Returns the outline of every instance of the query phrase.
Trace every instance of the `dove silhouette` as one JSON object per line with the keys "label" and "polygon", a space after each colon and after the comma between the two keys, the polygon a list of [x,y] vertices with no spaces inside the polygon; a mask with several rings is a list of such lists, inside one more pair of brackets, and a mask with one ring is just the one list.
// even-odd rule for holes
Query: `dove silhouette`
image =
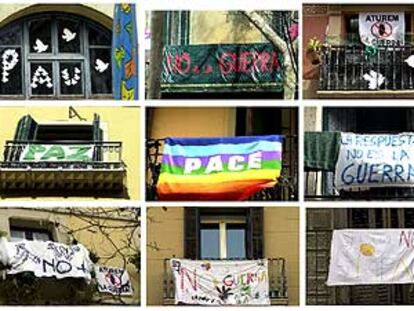
{"label": "dove silhouette", "polygon": [[412,55],[410,56],[406,59],[403,61],[407,63],[407,65],[413,68],[414,68],[414,55]]}
{"label": "dove silhouette", "polygon": [[70,29],[66,28],[63,29],[62,39],[66,41],[66,42],[70,42],[70,41],[74,40],[77,34],[76,32],[72,32]]}
{"label": "dove silhouette", "polygon": [[40,39],[36,39],[35,44],[33,47],[34,50],[38,53],[42,53],[46,51],[48,49],[49,45],[45,45]]}
{"label": "dove silhouette", "polygon": [[374,90],[378,88],[385,82],[385,77],[380,73],[375,72],[377,71],[372,70],[368,71],[370,72],[363,75],[364,80],[368,81],[369,83],[368,88],[372,90]]}
{"label": "dove silhouette", "polygon": [[106,63],[102,61],[102,60],[98,58],[97,60],[96,58],[95,64],[95,68],[98,72],[102,73],[108,69],[109,65],[109,63]]}

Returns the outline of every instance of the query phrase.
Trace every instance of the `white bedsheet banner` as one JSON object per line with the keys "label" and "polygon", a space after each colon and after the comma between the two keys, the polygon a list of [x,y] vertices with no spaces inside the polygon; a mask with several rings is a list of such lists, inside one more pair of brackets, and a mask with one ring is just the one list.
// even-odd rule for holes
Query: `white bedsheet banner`
{"label": "white bedsheet banner", "polygon": [[4,237],[0,239],[0,262],[4,265],[12,267],[5,272],[8,274],[15,274],[23,272],[33,272],[38,277],[55,277],[59,279],[68,277],[79,278],[83,278],[90,282],[91,278],[91,271],[93,264],[89,257],[89,252],[84,246],[80,244],[69,246],[61,243],[37,241],[31,241],[9,242]]}
{"label": "white bedsheet banner", "polygon": [[109,293],[116,295],[133,295],[133,291],[129,277],[128,273],[125,269],[112,267],[100,266],[95,266],[95,270],[96,278],[98,284],[98,288],[99,292]]}
{"label": "white bedsheet banner", "polygon": [[335,185],[337,189],[351,190],[352,188],[367,187],[414,187],[414,133],[404,133],[392,135],[387,134],[373,135],[346,133],[342,133],[340,150],[336,166],[335,179]]}
{"label": "white bedsheet banner", "polygon": [[268,269],[268,264],[267,260],[223,261],[219,260],[209,261],[197,261],[182,259],[171,259],[170,262],[172,271],[175,281],[175,303],[206,305],[270,305],[269,294]]}
{"label": "white bedsheet banner", "polygon": [[405,40],[405,16],[404,12],[374,12],[370,13],[359,13],[359,31],[361,42],[368,46],[375,45],[404,45]]}
{"label": "white bedsheet banner", "polygon": [[414,229],[355,229],[353,230],[334,230],[331,245],[331,255],[327,285],[329,286],[342,285],[380,284],[397,284],[414,283]]}

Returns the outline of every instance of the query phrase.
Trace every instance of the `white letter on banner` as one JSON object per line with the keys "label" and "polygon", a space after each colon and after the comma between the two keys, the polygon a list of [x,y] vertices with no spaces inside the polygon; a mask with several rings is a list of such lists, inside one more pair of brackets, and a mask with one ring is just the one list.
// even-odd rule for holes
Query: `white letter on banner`
{"label": "white letter on banner", "polygon": [[201,164],[202,164],[200,159],[198,158],[187,158],[185,161],[184,175],[185,174],[191,174],[193,171],[201,168]]}
{"label": "white letter on banner", "polygon": [[243,170],[244,166],[242,162],[244,162],[244,157],[242,156],[233,156],[229,158],[228,169],[231,171],[238,171]]}
{"label": "white letter on banner", "polygon": [[252,169],[261,169],[262,165],[262,152],[259,151],[259,152],[254,153],[249,155],[248,162],[248,167]]}
{"label": "white letter on banner", "polygon": [[206,169],[205,174],[209,174],[212,172],[217,171],[215,172],[223,171],[223,166],[221,158],[221,155],[219,155],[210,158]]}

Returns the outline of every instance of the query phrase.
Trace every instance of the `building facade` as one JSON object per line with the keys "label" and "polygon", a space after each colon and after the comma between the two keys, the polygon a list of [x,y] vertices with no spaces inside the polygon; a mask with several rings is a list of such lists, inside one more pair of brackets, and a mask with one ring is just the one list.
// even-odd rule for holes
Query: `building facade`
{"label": "building facade", "polygon": [[299,209],[295,207],[235,207],[231,208],[217,207],[149,207],[147,221],[147,305],[174,305],[174,282],[169,264],[170,259],[181,258],[196,260],[213,260],[220,261],[227,260],[231,267],[231,260],[262,259],[268,259],[269,291],[269,297],[272,305],[299,305]]}
{"label": "building facade", "polygon": [[[253,13],[272,29],[272,34],[279,37],[281,46],[277,48],[270,41],[251,20],[247,13],[242,11],[164,11],[164,54],[161,86],[162,98],[198,98],[202,99],[211,98],[262,98],[291,99],[295,98],[297,81],[297,42],[298,12],[290,11],[257,11]],[[151,12],[147,12],[147,29],[150,29]],[[147,45],[147,64],[150,60],[151,47]],[[151,37],[152,33],[148,31],[146,36]]]}
{"label": "building facade", "polygon": [[[311,99],[326,98],[413,98],[412,71],[409,59],[412,47],[413,5],[404,5],[382,4],[376,5],[354,4],[304,4],[303,9],[303,97]],[[377,26],[372,26],[375,20],[380,20],[384,33],[376,31]],[[375,38],[376,42],[366,43],[365,36]]]}
{"label": "building facade", "polygon": [[[138,208],[104,208],[100,207],[88,208],[75,207],[69,208],[35,207],[37,208],[1,208],[0,213],[0,230],[2,238],[6,238],[10,242],[21,242],[34,241],[47,243],[52,242],[68,245],[82,244],[89,252],[90,258],[95,265],[126,270],[129,277],[128,287],[133,289],[128,295],[123,295],[103,292],[98,289],[97,280],[93,277],[90,283],[83,279],[76,278],[36,277],[33,273],[25,272],[16,275],[0,273],[1,277],[0,284],[0,304],[36,305],[55,304],[140,304],[140,225],[139,221],[140,214]],[[71,265],[53,261],[58,272],[65,270]]]}
{"label": "building facade", "polygon": [[153,108],[147,109],[146,157],[147,173],[147,198],[151,200],[157,199],[156,187],[160,171],[163,144],[166,137],[224,137],[266,135],[276,134],[284,135],[282,163],[282,175],[276,187],[264,190],[252,199],[261,200],[297,200],[297,176],[298,169],[297,165],[298,145],[297,135],[298,131],[298,117],[296,108],[280,108],[219,107],[215,108]]}
{"label": "building facade", "polygon": [[331,247],[332,231],[338,229],[362,229],[413,228],[412,208],[353,208],[307,208],[307,215],[306,274],[306,300],[308,305],[324,305],[328,304],[349,305],[405,305],[413,303],[413,297],[410,285],[404,284],[355,285],[351,286],[327,286]]}
{"label": "building facade", "polygon": [[140,108],[136,107],[41,107],[13,107],[1,107],[0,120],[1,128],[0,141],[4,149],[0,165],[0,195],[2,199],[17,200],[31,200],[64,198],[70,200],[123,199],[139,200],[139,134],[139,122]]}

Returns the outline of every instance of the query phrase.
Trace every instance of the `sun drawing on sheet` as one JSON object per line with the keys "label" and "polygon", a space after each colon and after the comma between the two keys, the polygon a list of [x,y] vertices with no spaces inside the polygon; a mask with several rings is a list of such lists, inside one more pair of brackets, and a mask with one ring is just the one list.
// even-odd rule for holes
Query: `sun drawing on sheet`
{"label": "sun drawing on sheet", "polygon": [[372,244],[366,243],[361,243],[359,248],[360,252],[363,256],[365,256],[369,257],[374,255],[375,253],[375,248]]}

